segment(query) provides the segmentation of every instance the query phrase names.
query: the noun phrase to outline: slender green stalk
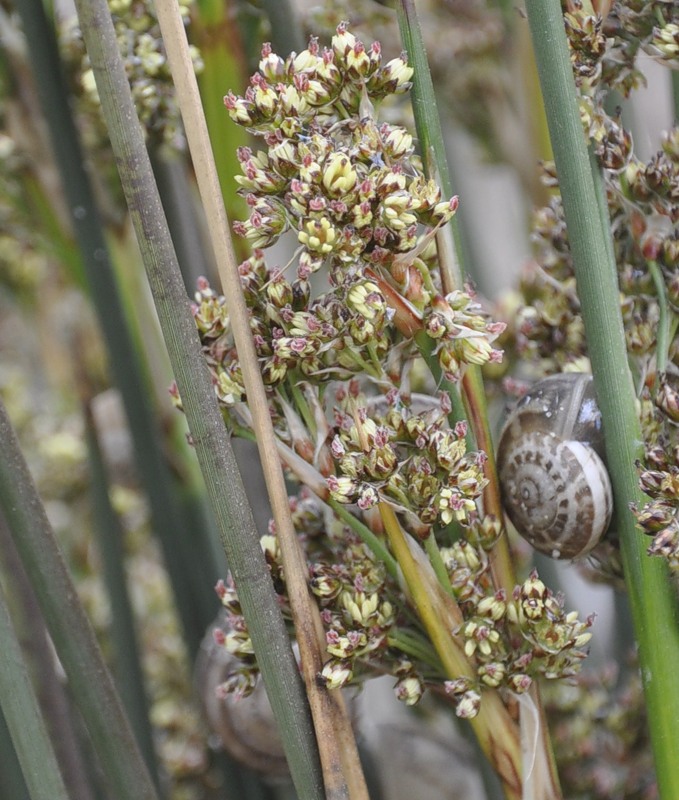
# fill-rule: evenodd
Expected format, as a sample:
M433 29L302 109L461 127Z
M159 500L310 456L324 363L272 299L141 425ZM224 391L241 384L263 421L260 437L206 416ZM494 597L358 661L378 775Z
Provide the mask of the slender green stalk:
M68 696L68 687L57 672L53 645L49 637L36 593L23 566L3 514L0 512L0 567L14 627L37 694L42 716L48 728L62 776L69 796L81 800L94 800L94 791L87 768L87 759L92 760L91 745L87 754L82 747L85 736L80 718L74 725L74 705ZM4 760L0 752L0 797L15 798L23 797L21 791L11 792L3 783L5 779L11 779L12 760Z
M498 697L493 696L494 707L482 706L482 718L474 721L474 729L480 745L495 768L501 775L506 796L510 797L518 792L528 797L537 792L544 800L561 796L552 748L544 722L544 716L536 688L533 701L535 715L540 720L536 740L529 745L534 758L536 769L527 769L528 761L525 751L521 754L524 762L522 771L519 756L513 746L511 726L505 726L507 713ZM401 0L399 7L399 22L402 38L414 66L413 87L413 105L426 173L440 184L447 197L452 193L448 172L444 142L431 77L413 0ZM488 455L484 470L487 481L483 496L483 513L493 516L500 521L504 519L482 375L478 367L468 366L462 380L462 401L477 447ZM460 287L465 273L461 258L462 249L458 232L453 228L456 253L452 252L444 237L437 237L438 254L444 292ZM491 573L495 586L511 593L516 583L507 536L499 537L489 554ZM459 407L458 389L450 386L449 391L455 412ZM511 763L514 773L503 772L499 766L505 759ZM501 729L505 730L506 742L502 742L495 734Z
M656 338L657 339L656 354L656 367L659 373L664 373L667 367L667 363L670 340L670 312L667 297L666 286L659 266L656 261L650 261L648 265L654 284L658 298L659 316Z
M239 598L285 748L293 779L302 798L321 798L322 786L309 710L287 634L230 443L217 403L192 316L153 176L141 126L138 121L106 0L78 0L76 5L131 217L134 225L166 344L196 451L207 486L208 495L239 594Z
M0 762L2 766L0 773L0 796L10 798L14 800L31 800L12 741L4 716L0 709Z
M325 654L325 639L319 610L309 591L306 559L292 522L287 488L277 450L277 441L251 330L250 317L241 288L240 273L229 233L230 229L223 202L219 194L219 183L202 107L192 66L186 33L177 7L169 0L158 0L156 6L160 25L175 85L224 294L258 446L259 455L273 514L301 664L301 668L316 735L327 800L368 797L349 717L340 693L327 691L319 685L317 677L322 668Z
M4 592L0 585L0 702L32 800L68 800L68 796L39 706L10 616Z
M149 710L141 666L141 657L136 634L134 618L125 577L122 527L109 498L106 471L90 410L85 408L86 432L89 458L93 513L100 551L103 573L111 609L111 637L114 651L113 668L120 694L140 748L153 778L158 787L158 775L152 731L148 714Z
M413 109L422 150L426 174L437 181L448 198L452 194L442 131L432 81L417 15L413 0L402 0L397 11L402 39L414 66L413 85ZM488 482L484 492L484 511L502 521L503 517L485 394L480 369L472 365L467 367L462 384L462 395L457 386L441 384L440 368L432 356L433 345L424 334L416 334L416 341L437 382L445 388L451 398L454 420L467 419L470 424L467 440L470 448L472 433L477 445L489 457L483 470ZM455 254L448 244L446 236L437 236L437 248L444 292L461 287L465 272L461 257L462 251L454 217L451 224L455 243ZM516 583L506 535L500 537L489 553L494 584L510 593Z
M617 529L620 536L625 575L631 602L660 794L664 798L679 797L679 771L676 767L676 744L679 739L679 694L676 678L676 666L679 662L679 631L675 593L663 563L646 555L646 541L637 529L628 504L644 502L634 464L644 453L632 379L628 368L615 267L610 261L611 247L605 243L611 228L603 226L579 112L559 0L527 0L526 4L550 130L594 379L606 434L606 455L614 493Z
M37 596L57 652L73 690L73 694L97 751L107 783L117 800L157 800L157 795L145 764L140 754L111 677L103 659L90 624L80 603L66 566L32 480L4 406L0 401L0 449L4 455L0 462L0 501L15 544Z
M427 537L424 542L424 549L428 556L433 569L441 585L448 593L452 595L453 591L449 576L434 534L433 530Z
M401 0L398 7L398 19L402 42L408 54L409 61L414 69L412 93L412 101L417 133L426 174L437 181L445 198L450 198L453 193L445 147L431 75L414 0ZM455 217L437 240L439 248L451 230L454 243L454 253L448 248L450 255L450 275L443 281L446 292L462 286L464 275L462 264L462 244L457 221Z

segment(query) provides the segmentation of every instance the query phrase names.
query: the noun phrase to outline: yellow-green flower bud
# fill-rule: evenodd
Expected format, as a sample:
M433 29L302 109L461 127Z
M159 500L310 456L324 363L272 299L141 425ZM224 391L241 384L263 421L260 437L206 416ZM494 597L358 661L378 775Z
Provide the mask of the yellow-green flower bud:
M420 678L415 675L409 675L399 680L394 688L397 699L409 706L417 705L424 692L424 687Z
M298 240L311 251L323 254L327 254L333 251L337 238L337 232L328 219L324 217L320 220L316 219L308 220L305 225L305 229L298 232Z
M326 160L323 171L322 183L329 195L335 197L341 197L346 195L353 190L356 185L357 179L357 175L348 156L345 153L335 152Z
M348 683L353 677L353 671L350 662L346 661L337 661L333 659L324 666L319 676L328 689L337 689L342 687Z

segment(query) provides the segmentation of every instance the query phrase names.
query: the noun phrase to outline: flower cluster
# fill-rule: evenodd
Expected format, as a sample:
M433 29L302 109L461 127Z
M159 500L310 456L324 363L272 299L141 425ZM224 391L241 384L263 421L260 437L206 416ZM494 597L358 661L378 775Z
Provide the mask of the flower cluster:
M645 162L635 155L631 136L618 117L607 114L603 107L607 92L614 88L626 93L641 80L634 64L640 38L644 47L654 50L656 41L666 35L674 3L618 3L605 21L577 6L566 16L575 72L579 80L581 117L586 134L603 170L621 291L621 304L628 349L635 361L640 376L654 375L660 313L668 301L674 310L679 283L679 237L676 226L679 215L679 131L675 128L664 135L660 150ZM519 309L512 332L519 357L541 360L546 371L559 370L587 356L561 200L558 196L536 213L533 232L538 264L522 281L525 305ZM552 164L545 166L545 181L550 188L558 186ZM677 358L676 344L671 342L669 356L673 362ZM632 51L626 31L637 37ZM667 22L665 28L658 28L659 19ZM660 285L653 273L656 267L661 280Z
M243 174L237 178L250 210L249 218L233 227L256 248L268 248L287 232L293 233L299 246L296 255L296 281L303 282L324 265L332 288L349 292L354 284L368 281L370 288L361 291L373 298L382 292L391 323L406 337L423 328L436 339L441 366L450 379L457 379L465 362L478 364L501 358L491 345L503 326L491 323L466 291L443 299L436 268L427 263L434 233L451 219L457 208L457 198L443 199L437 183L425 177L410 134L400 126L377 122L376 107L384 98L407 90L412 72L403 55L383 65L379 43L367 47L341 24L329 47L322 50L313 38L306 50L283 60L265 45L259 67L243 98L230 93L224 101L232 118L266 143L266 152L241 148L238 154ZM434 311L432 326L426 324Z
M243 175L238 178L251 211L249 219L235 226L257 249L238 268L256 349L279 437L328 477L334 497L366 508L384 496L410 512L419 527L469 520L484 483L482 454L467 455L462 433L449 430L446 414L420 421L407 410L394 411L397 396L408 406L411 366L420 356L413 334L423 332L445 378L458 381L467 365L500 360L501 353L490 345L505 325L491 321L470 290L459 289L442 296L432 233L452 217L458 200L443 201L436 183L425 178L410 135L403 128L375 122L375 103L405 90L412 72L403 55L383 65L378 43L367 48L340 24L329 48L322 50L313 38L307 50L284 61L264 47L259 69L243 98L228 94L225 103L232 117L266 142L267 151L239 150ZM195 298L194 315L224 414L235 427L249 427L242 376L224 300L201 278ZM371 381L371 391L390 398L391 422L371 418L373 411L361 411L364 427L389 428L400 452L392 458L379 441L361 440L362 460L342 451L347 420L359 412L355 402L350 413L325 385L353 378ZM262 248L274 244L286 230L294 231L299 246L293 258L296 268L267 265ZM314 295L311 275L324 265L330 290ZM431 423L430 465L414 452ZM325 419L335 416L335 451L329 452L333 433ZM411 482L421 489L414 501L405 502ZM452 448L448 439L455 440L456 463L442 451Z
M243 98L230 94L224 100L232 118L266 141L269 151L255 154L247 147L238 151L243 175L237 178L252 210L249 219L235 228L256 247L270 246L288 229L293 229L302 248L298 270L305 276L328 260L332 269L340 265L350 266L360 258L373 265L389 265L395 254L413 250L418 240L418 225L436 226L447 222L455 211L456 201L443 201L436 183L423 179L410 134L397 126L376 123L373 105L388 95L407 91L412 71L402 56L382 66L379 43L367 48L341 25L329 49L321 50L313 38L307 50L284 61L265 46L259 68Z
M621 305L628 349L637 360L641 375L651 370L656 350L660 305L669 302L672 308L678 307L676 298L679 287L679 238L675 227L679 216L679 135L676 129L665 136L661 150L645 164L632 155L625 156L626 165L619 173L608 167L606 177L614 246L622 294ZM538 267L525 275L521 286L525 301L515 318L513 332L520 357L541 359L549 370L559 369L587 355L561 201L558 197L535 215L533 236L538 252ZM650 263L657 264L664 282L663 295L659 296ZM598 146L600 156L605 157L612 140L603 135ZM670 355L674 360L678 353L673 345ZM550 183L554 182L553 173L547 172ZM589 132L594 139L597 135L593 129Z
M422 413L415 413L393 393L387 397L388 407L384 416L369 415L366 408L350 398L338 419L338 431L331 443L331 451L337 467L337 475L328 479L331 496L343 503L356 503L360 509L370 508L381 500L389 501L405 514L413 532L425 537L433 526L440 528L447 526L454 520L466 525L476 513L476 501L486 483L482 469L485 453L466 451L466 423L459 422L452 429L447 425L447 402Z
M358 279L311 300L309 281L298 279L290 283L279 269L267 270L261 250L240 265L241 282L251 315L251 326L265 384L274 388L293 375L320 383L366 371L379 378L383 376L382 362L393 342L394 331L389 329L386 303L377 284L367 279ZM205 280L201 279L195 296L194 315L215 379L220 400L227 406L243 398L244 390L223 297L216 294Z
M476 679L461 678L445 681L445 691L454 697L458 716L471 717L478 713L483 688L507 688L519 695L529 689L535 676L542 675L548 679L570 678L577 674L586 655L585 646L591 638L590 628L593 620L580 621L576 612L564 612L563 599L554 595L533 571L522 585L516 586L510 598L501 590L493 591L487 576L488 562L484 552L464 541L441 551L466 620L456 633L462 637L465 655L475 667Z
M388 650L388 636L397 619L396 607L386 597L399 593L393 585L387 588L388 581L384 568L350 530L338 524L326 529L319 506L305 489L290 499L293 521L304 545L309 566L309 585L320 606L325 632L328 659L319 678L330 688L337 688L368 672L380 672L384 667L380 665L381 654ZM252 648L233 583L230 579L217 585L217 592L227 613L223 626L214 630L215 642L235 657L233 668L222 686L221 692L247 696L255 688L258 671ZM272 534L262 537L261 542L284 613L290 615L277 540L272 526Z
M119 48L123 57L137 112L147 135L157 144L164 143L175 149L184 149L184 137L179 111L174 98L174 85L165 54L156 13L152 3L145 0L110 0L109 4L116 32ZM81 33L74 20L68 20L60 32L62 51L73 72L74 89L86 124L89 138L99 146L109 148L108 139L101 119L99 98L92 70L84 46ZM194 0L179 0L179 9L187 25ZM194 69L198 72L203 68L199 50L191 45L191 53Z
M453 417L450 395L433 396L432 378L421 379L422 367L451 381L459 380L468 364L487 364L501 357L491 344L505 326L491 321L471 290L460 287L444 295L432 237L454 214L458 200L443 200L435 183L425 178L410 135L403 128L376 122L376 104L406 90L412 73L403 56L383 65L379 45L366 47L340 24L329 48L322 50L313 38L305 51L283 60L264 47L258 70L243 98L229 93L224 102L232 118L266 143L266 151L240 150L240 185L250 210L248 219L234 226L256 249L240 266L240 277L272 417L290 475L309 488L290 500L293 522L305 550L311 589L321 610L328 659L317 679L333 689L384 672L396 677L396 695L407 704L416 704L427 688L451 699L460 717L475 716L484 692L497 690L526 691L534 676L561 677L577 673L591 625L568 613L535 574L512 592L495 588L486 552L500 535L500 522L480 512L487 455L469 447L466 423ZM423 558L420 541L438 549L463 621L451 632L470 665L472 677L458 680L446 674L404 587L357 533L367 526L384 549L383 530L374 506L389 506ZM201 278L192 309L224 415L236 433L250 428L244 385L224 299ZM233 584L229 580L217 586L229 623L216 639L238 661L222 690L247 695L258 671ZM261 541L283 612L290 612L274 526ZM268 266L262 251L289 233L296 250L287 266ZM350 505L364 522L354 528L329 510L322 511L309 490L325 501ZM314 274L322 268L327 281L320 293Z
M587 85L602 83L627 96L633 89L645 84L645 79L636 64L640 50L645 52L661 63L676 69L679 56L679 29L676 23L678 7L674 0L651 0L647 2L639 0L624 0L616 3L571 3L565 18L576 79ZM608 13L597 11L597 6L608 6Z
M443 692L453 700L458 716L469 719L478 713L484 690L508 689L517 694L527 691L538 674L549 679L571 677L579 673L592 620L580 621L576 612L564 612L562 599L554 596L534 572L507 597L503 590L493 591L487 554L464 540L440 551L465 620L454 632L474 672L474 678L447 679L435 654L425 642L422 629L405 610L407 603L402 590L350 529L337 523L327 527L317 502L305 490L290 500L293 519L305 548L310 578L310 587L319 604L325 631L328 658L319 677L328 688L337 688L385 673L395 676L394 694L407 705L415 705L428 688ZM214 630L215 642L235 658L231 669L220 691L245 696L256 687L258 670L232 581L218 583L217 591L227 612L222 625ZM273 529L261 541L284 614L290 615L277 540Z
M653 539L647 553L665 558L674 575L679 574L679 443L677 439L677 426L679 422L679 391L676 380L664 373L660 378L660 385L655 397L655 413L649 409L650 401L646 402L647 412L644 418L644 430L647 442L644 465L639 464L640 487L650 500L640 508L632 507L641 531Z

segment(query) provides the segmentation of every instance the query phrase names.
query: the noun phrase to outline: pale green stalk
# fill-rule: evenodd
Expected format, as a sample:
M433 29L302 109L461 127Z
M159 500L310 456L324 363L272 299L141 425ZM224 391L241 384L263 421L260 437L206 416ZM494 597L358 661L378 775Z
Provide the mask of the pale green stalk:
M401 0L398 9L399 25L403 42L414 69L412 95L413 109L426 175L439 184L445 197L450 197L452 192L442 131L432 82L414 0ZM418 333L415 338L422 356L427 362L437 383L445 388L451 399L454 420L467 419L469 423L468 447L473 434L476 447L486 452L488 459L483 472L489 482L484 490L483 501L484 513L492 515L502 522L503 516L485 394L480 369L472 364L467 366L462 382L462 393L457 386L442 383L438 365L432 356L433 344L424 333ZM460 238L455 217L436 239L443 292L462 288L465 275ZM516 582L506 535L499 537L489 554L492 575L496 586L511 592ZM451 230L455 247L450 242Z
M632 379L628 366L615 263L611 263L610 225L605 224L599 207L586 142L579 115L575 87L559 0L527 0L526 4L553 147L594 380L606 435L606 456L613 488L616 518L639 653L642 679L648 708L648 718L661 798L679 798L679 771L675 760L679 738L679 686L676 679L676 668L679 663L679 629L675 591L663 562L646 556L647 541L636 526L630 503L644 504L646 498L640 491L635 461L643 456L642 436Z
M68 800L68 796L40 709L11 619L4 592L0 585L0 706L7 723L29 792L32 800Z
M77 10L129 210L136 233L164 337L211 504L267 690L280 731L290 769L301 798L321 798L323 790L314 735L306 699L257 532L205 362L152 171L107 4L104 0L77 0Z
M97 753L106 782L117 800L157 800L156 791L136 744L127 719L89 622L80 602L19 446L4 405L0 404L0 502L19 555L40 603L55 648L73 691L73 697L81 713Z

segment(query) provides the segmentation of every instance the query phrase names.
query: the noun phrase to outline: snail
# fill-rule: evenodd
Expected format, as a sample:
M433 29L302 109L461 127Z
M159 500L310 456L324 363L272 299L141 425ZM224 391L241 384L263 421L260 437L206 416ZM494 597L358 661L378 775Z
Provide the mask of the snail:
M209 727L232 758L258 773L268 783L286 782L289 778L289 771L283 747L261 677L257 677L257 684L251 696L240 698L230 695L218 697L217 689L239 665L237 659L222 646L215 644L212 627L204 639L196 664L195 681ZM218 618L216 628L228 627L228 616L223 612Z
M504 508L516 529L537 550L554 558L577 559L592 551L608 529L613 509L611 484L603 458L603 437L601 415L597 405L591 376L580 373L564 373L539 380L517 404L509 416L501 433L497 453L497 463Z

